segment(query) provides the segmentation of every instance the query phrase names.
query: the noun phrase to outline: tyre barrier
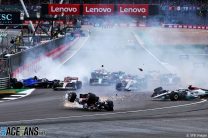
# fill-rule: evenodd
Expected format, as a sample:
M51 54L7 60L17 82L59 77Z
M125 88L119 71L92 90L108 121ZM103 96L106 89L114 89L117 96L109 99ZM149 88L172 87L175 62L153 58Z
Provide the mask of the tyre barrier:
M10 78L8 77L3 77L5 78L0 78L0 90L9 88L10 82Z

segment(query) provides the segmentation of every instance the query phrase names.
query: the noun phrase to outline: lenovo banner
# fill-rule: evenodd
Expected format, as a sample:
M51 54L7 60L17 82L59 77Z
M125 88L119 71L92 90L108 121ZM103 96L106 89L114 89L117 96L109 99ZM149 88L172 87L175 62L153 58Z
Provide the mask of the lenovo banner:
M144 16L148 16L149 10L149 5L143 4L118 4L117 7L117 13L120 15L129 15Z
M83 7L83 15L112 15L114 12L114 5L112 4L84 4Z
M48 4L48 14L51 15L79 15L80 13L80 4Z
M2 25L7 24L20 24L21 23L20 16L20 12L0 12L0 24L4 24Z

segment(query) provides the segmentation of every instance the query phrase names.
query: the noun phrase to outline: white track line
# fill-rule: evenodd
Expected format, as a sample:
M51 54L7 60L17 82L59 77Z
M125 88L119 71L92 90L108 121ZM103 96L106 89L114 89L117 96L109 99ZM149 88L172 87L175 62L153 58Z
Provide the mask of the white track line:
M71 116L63 117L51 118L37 119L27 120L11 121L4 122L0 122L0 124L11 123L20 123L27 122L42 121L52 120L54 121L60 119L65 119L76 118L91 117L99 116L114 115L121 114L136 113L141 112L152 111L166 109L176 108L180 107L184 107L198 104L206 102L208 100L200 100L202 101L186 104L173 106L163 107L150 109L140 110L129 111L117 112L106 113L98 114L87 115Z
M81 44L81 46L70 56L56 68L58 69L63 65L69 60L76 54L80 51L80 50L85 44L89 38L89 35Z
M15 98L14 97L5 97L5 98L1 98L6 101L0 101L1 102L3 103L3 102L7 102L13 100L19 99L25 97L31 94L35 89L29 89L29 90L26 90L22 92L19 92L20 94L25 94L25 95L15 95L15 96L19 96L19 97ZM13 94L12 96L14 96ZM21 96L21 97L20 97Z
M12 97L14 98L6 97L1 99L6 100L11 100L18 99L16 98Z

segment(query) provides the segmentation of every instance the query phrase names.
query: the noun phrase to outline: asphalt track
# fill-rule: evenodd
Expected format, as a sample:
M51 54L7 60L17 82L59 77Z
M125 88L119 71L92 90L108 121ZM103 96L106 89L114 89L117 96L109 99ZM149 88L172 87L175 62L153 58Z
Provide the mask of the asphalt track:
M208 137L208 102L205 100L183 101L172 102L168 101L152 101L150 97L151 92L139 92L129 93L121 92L119 93L115 91L114 86L102 87L104 86L90 86L86 83L78 93L82 93L93 92L102 97L107 97L114 100L115 110L114 112L96 112L84 111L78 108L72 108L71 104L65 104L63 99L65 92L63 91L59 92L48 89L37 89L30 95L24 98L12 101L0 103L0 110L1 114L0 119L0 126L9 125L32 125L39 126L39 128L46 131L46 137L76 137L80 138L103 137L154 137L152 138L159 137L165 138L172 137ZM132 49L125 46L129 38L133 38L131 30L127 30L123 29L118 32L111 29L102 30L98 29L93 31L89 39L76 55L74 56L60 68L61 75L68 69L67 73L77 73L77 75L81 77L89 75L90 70L97 68L102 64L109 70L122 70L137 73L137 67L141 66L145 69L148 63L148 62L143 63L143 58L146 58L152 64L150 66L160 67L157 62L153 59L141 48Z

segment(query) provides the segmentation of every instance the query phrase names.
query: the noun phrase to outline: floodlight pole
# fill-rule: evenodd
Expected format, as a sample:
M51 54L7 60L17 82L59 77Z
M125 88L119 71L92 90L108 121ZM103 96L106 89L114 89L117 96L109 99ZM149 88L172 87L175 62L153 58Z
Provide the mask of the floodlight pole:
M29 18L30 17L25 5L23 0L20 0L21 4L23 8L27 18ZM29 23L31 26L33 32L34 34L35 30L34 25L33 25L31 20L30 19Z

